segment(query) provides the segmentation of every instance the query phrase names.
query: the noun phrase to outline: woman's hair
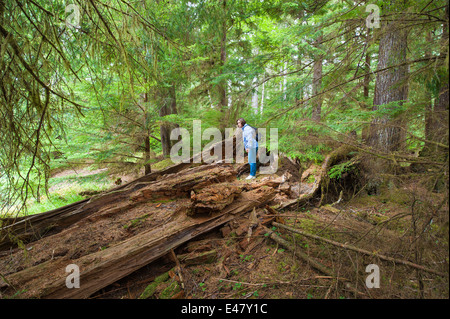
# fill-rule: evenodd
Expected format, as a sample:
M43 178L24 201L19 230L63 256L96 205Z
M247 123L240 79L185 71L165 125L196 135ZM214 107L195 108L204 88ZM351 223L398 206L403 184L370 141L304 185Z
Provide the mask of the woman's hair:
M237 121L237 122L241 122L243 126L247 123L246 122L244 118L239 118Z

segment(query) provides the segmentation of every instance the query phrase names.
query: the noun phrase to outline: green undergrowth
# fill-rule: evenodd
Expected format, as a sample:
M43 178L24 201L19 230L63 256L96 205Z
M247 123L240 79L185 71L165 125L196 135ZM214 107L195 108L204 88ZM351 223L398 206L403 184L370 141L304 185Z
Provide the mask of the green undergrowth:
M44 212L65 206L90 197L95 194L103 192L115 187L114 183L117 178L111 175L115 171L114 167L101 167L97 164L87 165L83 167L72 168L56 166L52 171L53 176L48 180L48 193L41 189L39 199L33 198L28 198L25 208L19 214L19 216L30 215ZM152 170L162 170L174 164L169 157L152 164ZM0 216L5 217L9 217L6 213L0 212Z
M60 174L49 179L48 192L41 194L39 201L35 198L31 198L27 202L26 210L21 214L26 215L30 215L40 213L62 207L87 198L93 194L108 190L114 185L112 180L108 174L107 170L101 171L97 173L93 170L93 174L85 173L81 176L75 172L72 172L66 175Z

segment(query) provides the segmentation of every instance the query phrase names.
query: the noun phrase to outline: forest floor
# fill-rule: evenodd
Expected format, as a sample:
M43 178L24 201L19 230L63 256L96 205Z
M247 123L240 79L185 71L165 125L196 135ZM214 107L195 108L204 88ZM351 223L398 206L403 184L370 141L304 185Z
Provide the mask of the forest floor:
M92 299L180 298L211 299L369 299L448 298L448 234L429 228L427 236L413 238L410 231L414 224L411 212L414 205L408 205L414 185L408 186L401 189L384 189L376 195L370 195L363 191L336 201L322 202L320 195L303 204L278 211L275 220L280 223L320 237L321 239L312 239L262 221L267 215L258 213L259 223L257 228L248 227L253 217L251 213L241 215L223 225L193 239L174 249L179 265L169 253L147 265L91 295ZM139 219L143 211L134 212L130 210L121 216L117 227L106 228L106 221L85 233L81 229L76 242L71 242L71 248L63 247L61 238L57 238L58 242L52 242L51 235L43 245L46 255L49 247L53 248L51 258L66 255L76 258L92 250L106 250L111 242L131 237L145 228L145 219ZM95 170L81 169L77 173L78 177L100 174L107 174L111 183L120 179L122 183L135 179L135 174L108 174L107 170L99 168ZM381 260L380 255L408 261L435 269L446 269L447 273L444 277L394 262ZM176 205L173 201L161 199L148 206L147 215L153 210L170 210ZM370 287L366 282L372 271L365 268L374 264L379 270L379 288ZM322 238L368 250L371 255L330 244ZM245 175L233 183L242 187L247 184L257 184L271 176L261 175L251 182L244 180ZM290 162L273 179L287 172L300 178L300 171ZM271 239L271 234L281 236L298 250L291 250ZM7 266L20 270L20 260L6 257L3 253ZM332 276L319 271L310 261L319 263L332 272ZM71 175L70 171L61 171L53 176L59 178ZM438 194L429 200L436 203L442 200L442 195ZM96 241L92 247L83 245L88 239ZM33 263L38 264L47 260L48 255ZM311 187L305 181L301 187ZM36 243L34 250L40 249ZM37 251L34 257L39 259Z
M306 254L335 272L337 276L333 277L323 274L293 252L269 239L265 231L253 235L249 244L244 225L248 216L232 222L176 249L176 255L207 255L207 259L192 260L190 265L181 262L184 293L180 298L209 299L404 299L426 298L437 299L449 299L448 279L376 258L376 253L407 259L415 260L412 238L403 236L410 220L390 224L385 229L378 223L409 212L404 205L385 202L383 196L370 196L332 207L326 206L319 208L312 206L286 210L280 215L285 224L322 237L343 243L353 243L358 247L374 252L372 257L349 250L341 249L324 242L309 239L272 226L270 229L297 246ZM153 288L151 298L167 298L167 293L180 278L174 274L174 260L168 256L101 290L90 298L110 298L131 299L140 298L147 287ZM436 266L448 265L448 245L443 237L427 243L426 254L421 261ZM372 263L380 267L380 288L368 288L365 281L371 272L366 272L366 267ZM168 274L163 282L158 283L157 275L163 275Z

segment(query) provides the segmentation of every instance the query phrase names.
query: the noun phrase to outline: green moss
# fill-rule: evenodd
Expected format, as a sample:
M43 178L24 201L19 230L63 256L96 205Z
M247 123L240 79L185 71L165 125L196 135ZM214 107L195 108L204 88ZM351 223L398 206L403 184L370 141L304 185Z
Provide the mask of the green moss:
M164 203L162 204L172 202L178 200L175 198L171 199L158 199L152 200L152 202L157 203Z
M161 293L160 292L159 299L171 299L172 297L173 296L180 291L181 291L181 289L177 281L173 280Z
M161 275L155 278L155 279L152 283L147 286L143 292L139 297L139 299L147 299L153 296L156 291L157 287L162 283L168 280L169 278L169 274L170 273L166 272Z
M152 164L152 169L159 170L165 169L166 168L174 164L170 158L168 158L159 162Z
M144 215L132 220L127 224L122 227L125 229L130 229L139 225L147 218L148 218L149 214L144 214Z
M320 225L317 224L315 220L303 218L298 220L299 225L295 226L298 228L306 232L313 233L313 234L317 232L320 228Z

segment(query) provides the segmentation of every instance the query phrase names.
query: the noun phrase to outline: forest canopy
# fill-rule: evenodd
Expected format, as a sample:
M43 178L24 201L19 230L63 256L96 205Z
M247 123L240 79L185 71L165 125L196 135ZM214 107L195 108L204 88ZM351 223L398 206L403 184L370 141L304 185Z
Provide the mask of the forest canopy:
M382 173L411 175L427 178L426 186L433 191L448 191L448 1L291 1L287 0L265 1L220 0L208 1L158 1L96 0L82 1L0 0L0 200L1 214L14 214L25 209L27 199L41 197L46 193L51 172L58 167L69 167L86 158L96 163L131 166L148 175L157 156L168 157L171 148L170 131L177 126L192 130L193 120L202 120L202 129L234 127L237 118L243 117L254 127L279 129L279 151L300 162L322 162L325 155L338 145L348 145L365 159L365 178L373 180ZM335 177L347 169L350 164L334 168Z

